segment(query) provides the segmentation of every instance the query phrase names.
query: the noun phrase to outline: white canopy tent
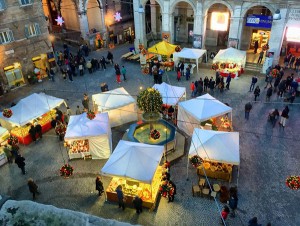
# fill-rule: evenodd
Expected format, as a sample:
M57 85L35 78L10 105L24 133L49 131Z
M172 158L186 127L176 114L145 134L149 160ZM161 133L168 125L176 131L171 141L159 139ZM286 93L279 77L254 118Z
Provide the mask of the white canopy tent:
M10 128L13 126L23 126L35 119L50 111L52 109L59 106L63 103L66 105L65 101L62 99L47 95L43 93L34 93L22 99L14 106L10 108L12 110L13 114L10 118L5 118L2 113L0 114L1 122L2 124L3 120L5 125L6 128Z
M111 176L117 176L132 180L140 181L149 184L151 184L156 170L161 160L162 156L164 152L164 146L156 145L151 145L140 143L126 141L120 140L117 146L108 160L101 170L101 174Z
M7 129L0 126L0 145L1 143L2 142L7 138L9 137L9 133Z
M137 121L137 108L135 99L122 87L109 91L97 94L92 95L92 98L95 111L104 112L108 112L110 121L111 127L119 126L128 122Z
M196 60L197 72L198 72L199 59L203 57L204 54L207 62L207 50L203 49L185 48L183 48L180 52L174 53L173 54L173 59L175 63L174 65L177 65L180 60L180 58L187 59L191 59Z
M221 49L214 58L213 61L213 63L219 62L220 63L226 63L226 62L230 63L234 63L239 64L244 68L246 63L246 51L239 50L231 47L226 49Z
M210 95L206 94L187 101L179 102L178 107L177 124L178 128L182 130L191 137L195 127L196 128L200 128L200 123L204 121L208 120L213 117L217 117L231 112L231 122L232 120L232 108L224 104Z
M156 84L152 87L155 89L159 91L162 97L163 103L169 105L175 105L182 99L186 100L186 88L184 87L172 86L164 82L161 84Z
M65 136L65 141L70 141L70 142L78 140L83 140L87 139L89 144L89 154L91 154L93 159L106 159L110 157L112 146L112 139L111 130L108 113L96 114L96 117L92 120L88 119L86 113L79 115L74 115L70 116L70 117ZM80 153L76 156L75 154L74 158L81 157Z

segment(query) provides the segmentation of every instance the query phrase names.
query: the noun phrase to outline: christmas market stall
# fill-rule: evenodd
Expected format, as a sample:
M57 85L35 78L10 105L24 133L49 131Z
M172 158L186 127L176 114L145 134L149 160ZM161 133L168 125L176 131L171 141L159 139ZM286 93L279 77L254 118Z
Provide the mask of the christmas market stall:
M112 146L112 139L111 130L108 113L94 114L94 118L87 115L92 113L84 113L80 115L74 115L70 116L70 117L65 136L65 146L68 150L69 157L70 159L91 157L93 159L106 159L110 157Z
M193 134L194 128L201 128L211 130L232 131L232 108L221 102L210 95L206 94L196 98L178 103L177 125L179 129L180 129L190 136ZM230 112L230 117L228 116Z
M245 66L246 62L246 51L242 51L231 47L226 49L221 49L214 58L213 61L212 69L215 70L219 70L221 76L226 77L227 77L230 73L232 78L234 78L240 76L244 71Z
M9 138L9 134L8 130L0 126L0 166L6 163L7 161L7 159L6 155L3 150L5 144L6 145L7 143L7 139Z
M137 111L136 102L134 98L122 87L116 89L92 95L94 110L100 112L108 112L110 124L112 128L113 127L121 125L133 121L137 121Z
M196 166L194 163L194 167L197 168L197 174L200 176L205 176L216 179L219 179L231 182L232 176L233 166L240 166L239 140L239 132L231 132L209 131L195 128L192 138L191 145L189 151L189 158L193 165L193 160L197 157L202 159Z
M121 140L110 157L109 159L101 170L102 175L113 177L109 185L106 190L107 200L113 202L118 202L116 188L121 184L125 199L125 204L131 206L133 198L137 195L143 200L143 206L150 209L154 207L158 196L162 173L163 168L159 165L164 151L164 147L159 145L151 145Z
M67 106L64 100L62 99L47 95L43 93L34 93L22 99L14 106L9 109L5 109L0 115L0 119L1 125L10 131L10 133L18 138L20 143L26 145L32 142L29 132L31 126L35 122L39 123L42 127L42 133L44 133L51 129L51 120L56 117L56 110L54 109L64 103L66 107Z

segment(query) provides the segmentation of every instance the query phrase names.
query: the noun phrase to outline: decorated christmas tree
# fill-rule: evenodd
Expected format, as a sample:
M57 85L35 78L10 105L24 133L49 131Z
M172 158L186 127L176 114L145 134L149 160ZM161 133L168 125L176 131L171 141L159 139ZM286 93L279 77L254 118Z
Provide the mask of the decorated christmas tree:
M160 92L153 88L148 88L140 92L137 98L137 103L138 107L146 113L154 112L157 113L160 111L163 103L161 94L160 93Z

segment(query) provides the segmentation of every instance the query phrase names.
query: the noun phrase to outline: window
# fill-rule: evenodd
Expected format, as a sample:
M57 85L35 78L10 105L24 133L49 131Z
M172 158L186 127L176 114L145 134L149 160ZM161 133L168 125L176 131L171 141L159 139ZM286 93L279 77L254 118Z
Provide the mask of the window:
M41 34L40 28L38 23L34 23L34 24L25 25L25 36L28 38L32 37L37 36L40 34Z
M24 6L33 4L33 0L20 0L21 7L22 6Z
M5 0L0 0L0 11L5 9L6 5L5 4Z
M14 41L13 34L11 30L3 30L5 31L0 31L0 44L4 44Z

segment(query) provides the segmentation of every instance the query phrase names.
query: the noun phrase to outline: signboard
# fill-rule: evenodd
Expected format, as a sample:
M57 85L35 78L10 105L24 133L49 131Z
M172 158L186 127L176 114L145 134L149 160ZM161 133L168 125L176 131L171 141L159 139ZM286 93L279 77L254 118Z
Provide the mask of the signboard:
M194 34L193 37L193 48L196 48L201 49L202 47L202 35L198 35Z
M264 28L270 28L272 27L272 23L273 19L272 16L258 15L252 14L254 15L250 15L246 18L246 22L245 26L253 27Z
M229 13L227 12L212 12L211 19L211 28L212 30L223 31L227 31L228 27L229 19Z
M286 40L289 42L300 42L300 38L299 34L300 32L300 28L292 27L288 27L287 29L286 36Z
M239 39L233 38L229 38L228 41L228 48L230 48L230 47L238 49L238 47Z
M299 25L300 23L300 9L291 9L288 16L288 20L287 24L288 26L293 25Z

